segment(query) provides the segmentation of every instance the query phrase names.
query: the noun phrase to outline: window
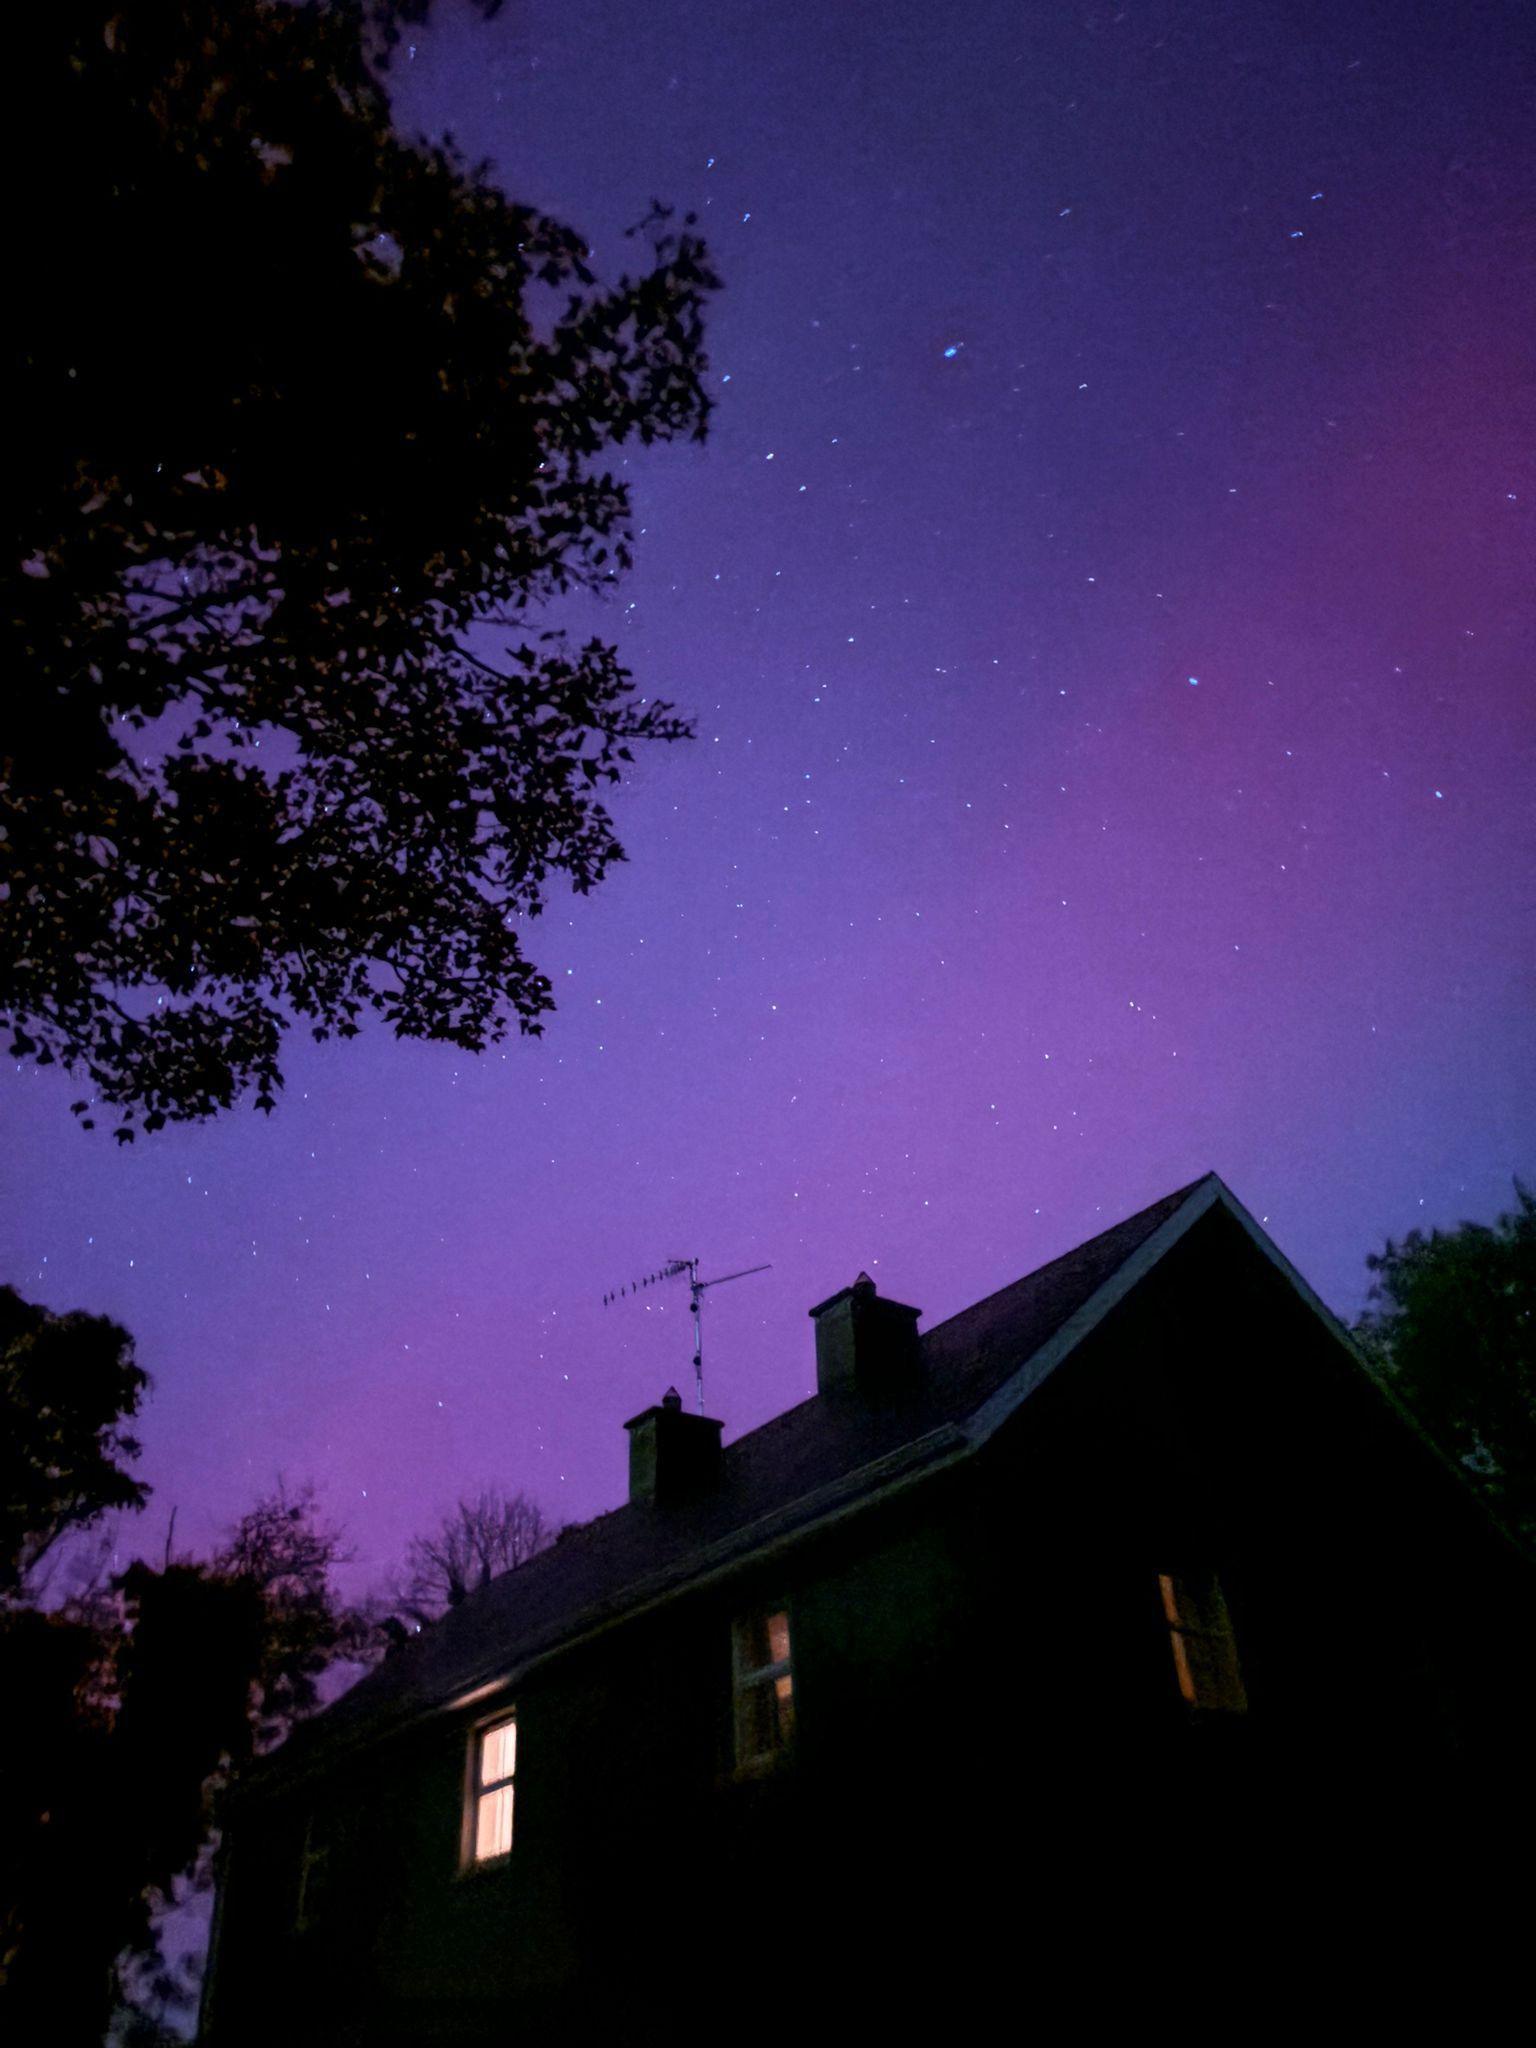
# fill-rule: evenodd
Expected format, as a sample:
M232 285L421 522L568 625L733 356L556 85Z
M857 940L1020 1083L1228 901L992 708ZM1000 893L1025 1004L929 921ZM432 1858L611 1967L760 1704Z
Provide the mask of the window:
M735 1762L738 1770L765 1766L789 1751L794 1733L794 1703L789 1616L783 1608L765 1608L737 1622L734 1633L734 1712Z
M510 1854L513 1841L514 1785L516 1758L516 1716L509 1716L480 1731L476 1739L476 1758L472 1860L478 1864Z
M1241 1713L1248 1706L1228 1609L1216 1573L1208 1570L1159 1575L1159 1583L1180 1695L1191 1708Z
M315 1815L311 1814L306 1822L300 1862L295 1922L298 1933L308 1933L316 1924L322 1904L328 1872L330 1845L325 1838Z

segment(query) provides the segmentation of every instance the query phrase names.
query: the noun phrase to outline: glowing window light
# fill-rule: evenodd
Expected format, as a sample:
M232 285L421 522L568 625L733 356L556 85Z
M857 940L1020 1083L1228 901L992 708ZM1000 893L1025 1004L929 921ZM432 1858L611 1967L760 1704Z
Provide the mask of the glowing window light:
M478 1744L474 1845L474 1860L481 1863L508 1855L512 1849L516 1758L516 1717L508 1717L479 1733Z
M786 1609L765 1607L737 1621L734 1632L734 1715L735 1761L738 1771L765 1768L788 1753L793 1743L795 1710L790 1623Z

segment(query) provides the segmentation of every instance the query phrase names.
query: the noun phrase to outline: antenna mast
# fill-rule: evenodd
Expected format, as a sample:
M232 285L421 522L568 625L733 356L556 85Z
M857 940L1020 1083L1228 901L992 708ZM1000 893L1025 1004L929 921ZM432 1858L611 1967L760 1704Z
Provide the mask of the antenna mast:
M693 1355L698 1413L704 1414L701 1305L704 1293L714 1287L771 1269L771 1262L704 1280L698 1278L699 1259L695 1258L672 1258L660 1270L602 1296L605 1307L623 1297L660 1282L686 1275L688 1279L694 1338Z

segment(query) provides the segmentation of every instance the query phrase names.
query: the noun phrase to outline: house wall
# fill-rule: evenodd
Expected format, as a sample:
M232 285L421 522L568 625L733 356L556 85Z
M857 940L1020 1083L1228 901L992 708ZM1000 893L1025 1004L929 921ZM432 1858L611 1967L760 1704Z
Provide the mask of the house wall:
M460 1868L467 1754L492 1702L382 1746L313 1793L248 1810L234 1829L210 2040L363 2042L531 2039L670 2039L745 2033L816 1980L855 2013L913 2014L942 1982L947 2006L998 1996L1023 1942L1035 1980L1101 1966L1106 1937L1122 1969L1165 1970L1192 1938L1314 1948L1319 1901L1384 1914L1397 1858L1435 1859L1481 1805L1513 1788L1530 1704L1531 1576L1289 1288L1218 1218L1190 1237L975 1460L551 1661L520 1686L516 1844L505 1866ZM792 1626L798 1743L788 1767L740 1780L731 1773L731 1620L757 1601L787 1602ZM1156 1578L1198 1564L1220 1571L1240 1648L1248 1712L1193 1717L1179 1697ZM328 1854L297 1927L298 1875L306 1825Z

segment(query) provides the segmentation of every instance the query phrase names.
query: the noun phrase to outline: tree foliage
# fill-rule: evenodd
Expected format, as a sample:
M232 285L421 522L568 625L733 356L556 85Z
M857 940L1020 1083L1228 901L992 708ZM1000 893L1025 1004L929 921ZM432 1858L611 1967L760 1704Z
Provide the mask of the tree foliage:
M630 487L606 463L619 446L704 435L702 309L716 281L699 237L653 210L640 267L600 285L579 234L498 191L484 166L393 131L381 63L392 10L349 0L60 0L11 24L18 96L9 265L16 285L6 338L13 433L2 485L12 533L3 577L7 688L0 718L0 1006L19 1056L68 1065L88 1082L77 1113L110 1106L119 1136L217 1112L245 1094L272 1108L287 1029L350 1037L371 1012L405 1035L479 1050L516 1026L535 1033L553 1001L520 931L559 879L585 892L623 855L602 797L642 742L686 733L668 705L638 697L613 645L534 629L534 610L561 593L603 591L631 561Z
M264 1619L256 1590L186 1563L156 1571L136 1563L84 1612L14 1609L0 1620L0 1834L7 1848L0 1874L0 1921L7 1934L0 1970L0 2014L17 2039L98 2043L115 1996L120 1957L154 1953L154 1912L174 1897L178 1879L194 1865L207 1838L215 1783L251 1746L249 1701Z
M464 1496L435 1532L411 1539L407 1549L405 1570L397 1601L398 1611L418 1626L443 1614L502 1573L519 1566L555 1541L559 1526L549 1522L540 1506L521 1491L511 1493L489 1486L475 1496Z
M123 1430L147 1385L126 1331L102 1317L51 1314L0 1288L0 1862L0 2033L8 2039L95 2044L128 1978L175 1990L156 1953L155 1918L205 1864L221 1786L246 1757L278 1740L319 1703L325 1673L337 1660L371 1655L375 1631L342 1601L332 1575L344 1556L340 1533L320 1516L312 1488L276 1488L242 1517L212 1561L167 1558L158 1571L141 1562L60 1599L60 1575L47 1585L39 1568L63 1552L62 1540L110 1510L142 1507L148 1490L120 1467L139 1447Z
M106 1317L76 1312L59 1315L25 1301L9 1286L0 1287L0 1601L23 1599L59 1540L88 1526L110 1511L141 1508L148 1492L124 1467L139 1455L139 1443L124 1427L137 1413L148 1377L135 1362L130 1333Z
M0 1617L0 1988L0 2016L19 2028L18 2038L99 2042L108 2011L133 2012L130 1984L176 1993L157 1950L156 1918L208 1874L208 1851L224 1785L253 1752L270 1747L319 1704L324 1673L337 1659L370 1655L374 1631L341 1601L330 1575L343 1555L338 1532L320 1518L312 1488L276 1489L242 1517L213 1561L170 1560L158 1571L138 1561L91 1598L49 1613L16 1606Z
M1376 1278L1356 1333L1385 1379L1438 1445L1464 1468L1515 1531L1536 1542L1536 1197L1517 1179L1515 1207L1490 1226L1467 1221L1453 1231L1414 1232L1366 1258Z

